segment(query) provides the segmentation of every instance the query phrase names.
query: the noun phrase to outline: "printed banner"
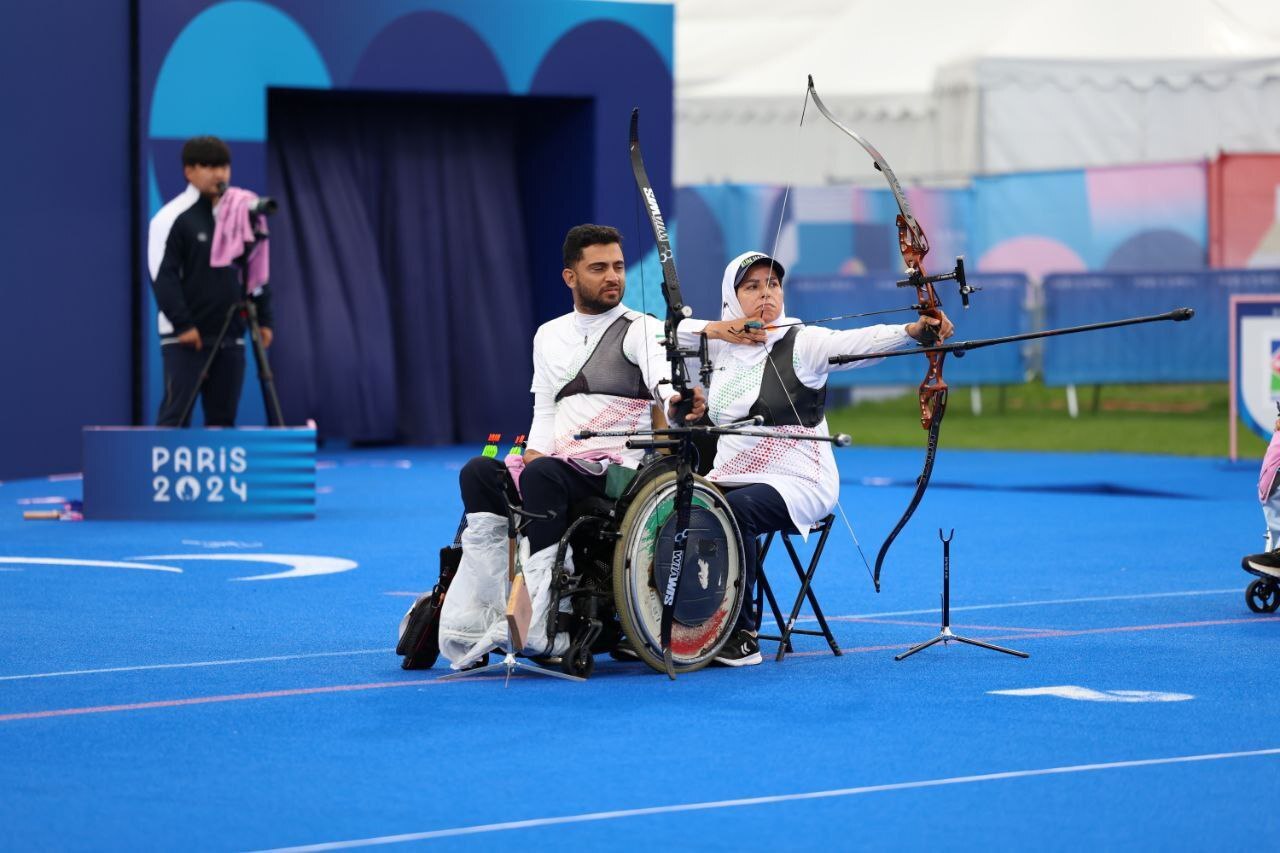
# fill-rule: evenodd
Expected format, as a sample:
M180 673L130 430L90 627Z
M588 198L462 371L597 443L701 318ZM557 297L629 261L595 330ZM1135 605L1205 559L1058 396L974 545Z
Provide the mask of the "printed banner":
M84 515L91 520L197 520L265 518L314 518L316 433L314 428L171 429L167 428L86 427L83 431L84 453Z
M1264 295L1239 295L1231 297L1229 309L1231 369L1230 374L1231 391L1230 454L1233 459L1237 456L1235 425L1238 419L1265 441L1269 441L1274 431L1274 424L1280 413L1280 300L1280 294Z
M1280 153L1259 154L1222 154L1211 165L1209 176L1211 261L1214 267L1260 268L1280 268Z

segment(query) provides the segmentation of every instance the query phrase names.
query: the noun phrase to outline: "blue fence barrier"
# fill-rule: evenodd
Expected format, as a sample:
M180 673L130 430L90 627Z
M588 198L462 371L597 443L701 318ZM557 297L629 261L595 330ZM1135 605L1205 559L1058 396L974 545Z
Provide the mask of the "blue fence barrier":
M882 310L908 305L915 301L915 289L897 287L894 281L883 277L859 276L797 277L786 285L786 306L788 314L799 319L813 319L847 313ZM955 340L996 337L1025 331L1027 278L1021 274L969 275L970 284L982 290L972 296L973 309L963 310L953 282L936 284L944 309L957 327ZM1004 384L1023 382L1025 373L1021 347L1011 345L973 351L961 358L949 357L946 369L946 379L953 385ZM924 373L923 358L898 357L868 367L830 374L830 386L918 384ZM907 323L916 318L911 313L842 321L832 328L849 328L878 323Z
M1189 273L1121 274L1064 274L1047 276L1044 283L1045 323L1048 328L1086 324L1120 318L1163 313L1179 307L1190 307L1196 311L1195 319L1181 324L1159 323L1046 339L1043 354L1044 380L1048 385L1121 383L1225 381L1228 377L1228 301L1236 293L1280 293L1280 270L1225 270Z

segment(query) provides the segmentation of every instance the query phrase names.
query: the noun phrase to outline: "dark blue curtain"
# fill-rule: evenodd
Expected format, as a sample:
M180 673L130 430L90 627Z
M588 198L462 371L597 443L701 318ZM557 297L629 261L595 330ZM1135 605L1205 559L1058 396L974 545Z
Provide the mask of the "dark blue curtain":
M500 108L480 103L299 93L272 93L269 112L269 176L282 210L272 221L272 282L277 340L271 354L287 423L316 419L321 436L361 442L396 441L430 444L482 441L488 432L522 432L529 423L530 346L533 330L530 276L521 211L516 120Z

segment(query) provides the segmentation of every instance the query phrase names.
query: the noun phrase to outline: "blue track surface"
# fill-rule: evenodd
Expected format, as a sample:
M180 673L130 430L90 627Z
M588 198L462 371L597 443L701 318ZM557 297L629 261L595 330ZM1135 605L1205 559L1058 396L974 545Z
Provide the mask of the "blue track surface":
M392 651L396 624L415 593L434 583L437 549L451 538L459 510L455 474L470 450L385 450L326 455L317 521L231 525L23 522L21 499L79 493L79 482L20 481L0 485L0 557L27 560L0 564L0 846L9 849L254 849L407 836L440 849L531 846L644 849L1048 848L1238 849L1272 845L1280 823L1269 797L1280 777L1280 740L1269 713L1279 705L1280 618L1248 612L1239 557L1261 548L1262 518L1253 495L1256 465L1155 457L959 452L943 448L926 500L889 555L878 597L843 525L834 530L815 585L846 654L833 658L819 638L799 638L797 655L746 670L706 670L671 682L642 666L601 659L586 685L536 678L436 682L439 671L403 673ZM837 454L845 481L842 502L870 558L905 505L922 457L918 451L854 450ZM274 580L233 580L282 570L278 565L176 557L150 561L182 572L34 563L32 558L125 561L143 556L294 553L344 558L359 565L342 573ZM952 528L952 621L955 632L1026 650L1029 661L965 646L934 647L900 663L892 655L937 633L941 556L938 527ZM1085 687L1091 700L990 692L1063 686ZM779 550L769 575L787 601L795 584ZM1108 691L1148 691L1194 698L1153 702Z

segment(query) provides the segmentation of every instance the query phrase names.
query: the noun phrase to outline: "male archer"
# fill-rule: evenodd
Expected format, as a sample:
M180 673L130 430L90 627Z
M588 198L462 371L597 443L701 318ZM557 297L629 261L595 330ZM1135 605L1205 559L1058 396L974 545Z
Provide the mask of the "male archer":
M564 242L562 279L573 295L573 310L540 326L533 343L533 416L522 470L510 471L501 461L481 456L468 461L459 477L467 524L461 538L463 554L440 615L440 650L458 670L473 665L482 655L508 642L505 614L508 549L506 537L509 502L518 503L535 518L524 529L522 570L534 612L523 652L527 655L563 655L570 641L563 632L551 640L546 636L547 614L552 606L550 585L556 545L567 528L569 508L589 497L604 497L604 471L610 463L637 467L643 452L626 448L623 437L599 437L578 441L578 432L649 429L653 404L658 403L672 420L679 397L670 384L670 367L661 344L663 326L651 317L624 307L625 269L621 233L609 226L583 224L570 229ZM700 419L706 411L702 389L696 388L689 423Z

